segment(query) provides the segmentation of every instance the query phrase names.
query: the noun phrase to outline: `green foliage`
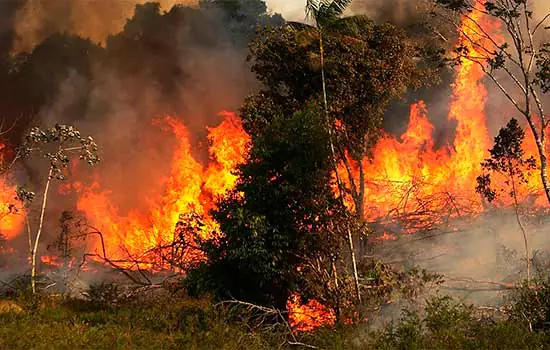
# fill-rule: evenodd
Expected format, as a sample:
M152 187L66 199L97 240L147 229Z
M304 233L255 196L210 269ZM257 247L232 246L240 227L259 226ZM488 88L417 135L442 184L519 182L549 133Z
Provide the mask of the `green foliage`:
M457 302L448 297L437 297L428 301L422 312L404 311L400 319L380 329L371 328L369 324L357 325L341 325L335 328L322 328L310 333L290 335L284 325L261 325L251 328L249 317L257 317L244 308L235 309L222 305L213 305L210 299L190 299L166 295L154 298L141 298L127 299L113 307L104 308L88 300L61 299L43 295L27 296L14 300L0 300L0 348L73 349L121 348L160 349L258 349L291 348L289 340L324 349L389 349L547 349L550 338L548 332L530 331L523 315L532 315L533 305L529 304L534 294L532 288L521 287L520 299L514 299L510 318L480 316L474 307ZM539 307L546 295L541 293L535 308ZM524 293L531 295L526 298Z
M402 96L408 88L417 88L429 81L435 81L434 68L423 59L417 60L423 53L413 46L403 31L389 24L377 25L363 15L336 20L323 28L325 68L329 112L331 117L342 121L344 131L339 136L339 141L357 157L364 155L376 141L379 135L383 116L390 101ZM250 46L250 57L253 71L263 84L263 89L243 106L241 114L246 129L253 137L261 132L263 127L272 119L282 115L290 115L312 101L320 104L322 93L319 34L316 29L305 25L292 24L284 27L270 28L263 30ZM274 111L270 115L266 108Z
M427 302L423 315L416 312L404 311L402 318L395 324L391 324L381 331L375 333L375 349L492 349L496 348L505 349L523 349L546 348L549 339L547 335L529 332L523 325L512 319L508 320L495 318L485 318L478 314L474 307L457 302L448 297L437 297Z
M512 319L521 324L528 330L541 331L546 332L550 331L550 280L546 277L533 280L530 284L524 283L516 288L510 299L511 303L509 313Z
M321 27L328 23L337 19L342 15L344 11L348 8L352 1L350 0L306 0L306 16L309 18L314 19L317 25Z
M517 186L526 183L528 173L536 168L536 160L532 157L526 158L522 146L525 137L525 133L519 124L516 119L512 118L505 127L501 128L494 140L494 144L493 148L489 150L491 156L481 164L483 169L487 173L478 177L476 191L484 196L490 203L497 198L497 190L491 187L491 173L499 173L504 175L506 188L501 188L500 191L509 191L509 195L513 198L517 195Z
M35 297L17 300L17 305L24 311L0 311L0 348L71 349L183 349L275 349L283 342L286 335L279 332L269 332L265 330L251 330L241 323L228 321L226 309L213 307L208 299L192 300L167 296L160 298L129 301L112 308L101 308L90 301L76 300L60 300L54 297L34 296Z
M212 291L221 299L234 298L283 309L291 292L298 289L301 278L297 269L303 263L334 248L327 236L329 222L338 216L340 211L332 194L329 180L331 171L326 129L318 109L312 108L285 119L279 119L270 124L255 140L246 164L241 166L238 171L239 179L234 191L219 203L218 209L211 212L224 234L218 241L210 241L204 246L208 257L208 264L191 273L188 281L191 292Z

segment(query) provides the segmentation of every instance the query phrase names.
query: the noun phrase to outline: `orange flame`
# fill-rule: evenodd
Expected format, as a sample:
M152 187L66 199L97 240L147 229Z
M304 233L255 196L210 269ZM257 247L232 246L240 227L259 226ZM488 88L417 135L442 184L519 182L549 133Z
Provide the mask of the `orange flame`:
M213 207L215 199L234 186L237 177L230 172L244 159L249 138L242 128L239 118L230 112L221 112L224 120L218 127L208 129L209 134L211 162L206 167L194 158L187 128L178 120L169 116L158 122L169 127L179 142L173 158L171 173L164 184L165 190L163 194L150 201L150 209L146 212L131 211L125 216L119 214L119 210L111 203L108 191L102 191L100 185L97 181L90 187L85 188L81 184L77 184L80 194L77 206L104 235L107 255L110 259L124 259L130 256L138 256L151 248L171 242L174 236L174 231L181 214L195 213L207 216L201 234L207 236L218 230L214 221L208 218L208 209ZM102 248L98 240L95 251L101 252Z
M0 178L0 235L9 240L13 238L22 230L24 222L24 215L17 209L15 197L16 197L16 186L12 185L10 179L10 174L6 174ZM4 158L5 154L8 150L4 144L0 143L0 164L4 164Z
M367 178L365 186L364 213L366 218L374 220L393 214L439 212L445 210L452 215L461 215L460 210L466 208L472 213L477 213L483 210L481 197L475 193L476 179L482 172L480 163L488 156L488 149L493 146L486 126L485 105L488 93L482 81L485 75L479 64L465 58L456 69L456 80L452 87L453 92L448 119L456 123L456 132L453 144L434 150L433 126L429 120L427 108L422 100L411 106L408 128L400 139L385 134L375 147L372 159L365 158L362 162ZM478 45L490 45L475 22L479 24L485 32L499 34L500 26L478 11L473 11L470 19L463 19L462 29L472 41L462 35L460 39L462 45L466 47L471 57L483 57ZM540 204L543 200L540 182L535 173L531 175L528 184L519 196L523 201L535 193ZM527 153L534 153L536 149L529 137L524 146ZM338 171L346 177L346 168L342 164ZM354 164L353 177L358 178L357 164ZM501 200L505 205L512 202L503 196ZM352 200L348 200L349 207L353 208Z
M302 304L299 294L292 294L287 303L287 310L289 310L289 322L292 328L297 331L307 332L326 325L334 325L336 318L334 311L328 308L317 301L312 299L305 304Z

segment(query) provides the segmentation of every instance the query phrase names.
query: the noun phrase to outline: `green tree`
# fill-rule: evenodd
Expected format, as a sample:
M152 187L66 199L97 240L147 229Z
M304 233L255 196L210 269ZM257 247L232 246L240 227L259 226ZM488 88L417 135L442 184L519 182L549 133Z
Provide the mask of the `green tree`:
M224 235L217 240L207 242L204 247L209 261L189 275L189 288L192 293L207 290L214 291L219 299L234 298L269 306L284 310L290 294L304 285L304 274L298 270L302 265L316 257L335 253L338 240L331 241L330 222L334 222L343 211L332 194L331 185L327 180L330 176L331 169L328 137L321 111L315 107L295 114L291 117L274 121L255 140L249 154L248 162L238 169L239 179L235 189L226 197L212 213Z
M326 84L324 47L323 43L324 29L325 25L329 25L336 22L350 4L352 0L308 0L306 3L306 14L309 18L314 20L318 34L319 40L319 52L322 86L323 106L325 115L327 131L328 130L332 164L336 177L337 185L340 192L340 199L344 205L344 187L339 173L333 133L333 129L335 121L331 118L328 107ZM357 267L355 252L351 230L348 228L348 241L350 253L352 259L352 263L357 298L360 302L360 296Z
M365 177L362 161L379 138L384 113L390 101L403 95L408 87L419 87L433 76L435 57L420 59L425 56L401 30L389 24L377 25L364 16L339 18L348 2L344 1L308 2L308 12L316 22L316 27L298 23L291 23L285 27L265 28L251 45L250 56L253 71L263 84L262 90L257 94L248 98L240 111L244 127L252 136L261 135L264 129L275 120L290 115L311 101L316 101L322 106L327 132L333 172L336 176L341 199L350 196L355 204L355 214L360 221L364 221L364 207ZM350 246L350 255L354 261L353 239L351 230L347 239ZM345 163L346 173L340 175L337 166L341 162ZM359 178L354 177L353 166L359 167ZM356 283L359 277L353 268ZM338 120L341 127L335 128Z
M434 77L435 57L426 58L406 36L403 31L389 24L377 25L364 16L353 16L339 19L323 26L323 61L330 130L333 134L335 150L339 161L349 161L344 155L347 150L355 161L363 160L380 135L383 116L389 102L402 96L408 89L421 86ZM318 29L306 25L293 23L284 27L268 28L262 31L251 45L249 58L252 62L252 69L263 86L260 92L246 99L241 111L244 127L254 138L274 119L290 115L311 101L317 101L324 106L323 82ZM364 210L362 181L365 175L361 170L360 180L351 176L344 192L352 194L357 215L362 218ZM337 129L334 124L336 120L341 121L341 127ZM363 169L359 161L356 166Z
M42 195L42 203L40 207L39 222L34 239L32 236L30 222L28 218L29 213L27 212L27 222L29 246L31 259L31 284L33 293L36 293L36 260L38 247L43 227L45 214L50 186L53 180L64 180L66 176L66 172L73 156L84 161L90 165L96 164L99 160L97 146L92 137L83 137L77 129L72 126L58 124L53 127L48 129L42 129L38 127L32 128L26 137L21 149L20 157L28 157L34 154L38 154L47 160L48 167L48 171ZM17 192L17 196L25 205L28 209L30 203L35 197L35 193L20 187Z
M486 159L482 164L482 168L486 173L478 177L476 191L481 194L490 202L494 201L499 194L492 184L491 174L500 174L504 176L504 184L509 188L501 188L500 192L508 191L509 196L513 199L513 203L517 222L522 234L524 242L525 255L527 271L527 282L529 282L531 275L531 262L530 253L526 231L521 221L520 217L518 197L518 187L522 184L527 183L527 174L536 168L536 160L532 157L526 157L522 147L525 136L526 135L516 119L512 118L505 127L501 128L498 134L495 138L493 148L489 150L490 154L490 158Z

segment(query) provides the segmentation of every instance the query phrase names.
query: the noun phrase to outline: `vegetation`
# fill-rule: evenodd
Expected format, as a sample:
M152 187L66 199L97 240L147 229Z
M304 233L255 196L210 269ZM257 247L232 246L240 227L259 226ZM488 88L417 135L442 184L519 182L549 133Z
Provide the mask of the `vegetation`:
M550 205L550 185L547 176L546 136L548 132L548 116L545 110L544 95L549 92L550 72L549 42L544 39L544 31L548 29L549 14L534 14L533 5L524 0L504 1L488 1L482 2L467 0L434 0L439 6L449 11L442 16L452 24L474 49L472 51L462 44L453 50L457 60L468 60L481 68L528 124L537 147L540 176L549 203ZM508 38L503 38L484 29L480 14L489 16L496 25L502 26ZM462 27L460 23L462 17L469 21L469 25Z
M49 129L43 130L37 127L33 128L26 137L21 149L20 157L27 157L35 153L39 154L47 160L48 168L48 174L45 180L44 189L42 195L42 202L39 212L39 220L35 236L32 236L30 219L27 212L26 218L29 247L29 254L31 258L31 282L33 293L36 293L36 260L38 248L43 227L49 192L51 182L55 179L60 180L65 179L67 171L70 165L73 157L84 161L90 165L93 165L99 162L98 148L92 137L83 137L78 130L71 126L57 124L53 127ZM25 207L29 208L31 203L35 197L35 193L19 187L17 191L17 198L24 203Z
M536 169L536 160L532 157L526 157L522 147L525 136L524 132L519 125L516 119L511 119L505 127L501 128L495 139L494 147L489 151L491 157L487 159L482 163L482 167L486 174L480 175L477 179L478 185L475 190L484 196L488 202L493 202L499 194L492 184L491 175L499 174L504 176L504 188L500 188L499 192L503 192L507 191L509 196L513 199L513 204L518 225L521 231L524 244L527 275L527 280L529 283L531 276L531 254L525 229L520 217L520 211L518 197L519 186L527 183L527 176L529 172Z
M209 259L201 268L200 280L194 282L197 288L214 290L221 299L234 298L274 307L284 310L289 296L294 291L303 289L298 287L304 274L297 271L298 267L317 259L330 262L330 255L335 259L338 254L338 239L333 236L331 225L341 220L342 211L332 194L329 178L331 169L325 122L316 107L296 114L289 119L273 121L255 140L247 162L238 169L239 180L234 190L213 212L213 216L220 224L223 237L206 245L205 249Z
M108 38L104 47L68 34L52 35L30 52L1 58L0 76L14 87L16 98L0 112L25 114L11 143L22 141L19 153L10 155L13 161L24 159L44 168L45 178L34 181L43 187L35 231L27 214L30 274L0 284L0 348L40 348L37 338L48 348L232 348L263 349L304 347L315 348L433 349L490 348L532 349L549 347L550 282L544 273L534 279L531 269L533 258L519 211L517 195L527 173L537 168L535 158L527 158L521 147L526 135L515 118L501 129L479 176L477 191L492 203L502 191L510 194L524 241L528 280L516 287L508 286L510 298L502 309L480 309L439 295L426 297L428 287L440 285L443 276L411 266L385 263L375 256L357 256L354 243L370 233L365 216L365 183L368 177L363 166L382 134L383 118L391 102L403 97L411 89L423 88L438 80L443 65L440 48L419 49L418 40L394 25L376 23L365 16L342 17L351 0L308 0L306 9L315 26L283 21L280 16L268 14L264 1L224 0L200 0L197 7L176 6L163 14L156 3L139 4L121 32ZM52 181L66 178L72 160L80 159L94 166L99 160L96 142L68 124L57 124L52 128L28 127L37 115L34 110L57 110L54 101L63 83L84 80L82 92L58 109L86 116L97 85L92 72L102 70L102 79L114 79L125 89L144 81L155 87L154 103L149 103L150 91L141 88L120 104L143 106L148 114L189 111L178 102L189 91L181 86L196 83L195 67L213 51L224 53L223 59L236 55L239 69L250 68L260 86L243 103L238 113L251 140L245 163L236 168L237 186L220 198L209 214L220 228L209 240L196 238L203 226L199 213L180 213L169 254L164 257L177 277L173 287L167 280L155 285L137 262L135 271L109 261L100 231L104 261L138 285L133 272L148 280L137 287L107 282L89 287L79 300L46 293L36 286L37 256ZM549 91L549 44L535 45L535 36L548 16L532 25L533 15L525 1L487 2L482 8L467 0L435 0L451 23L462 15L480 28L473 13L477 11L504 21L514 45L501 44L484 32L485 43L471 43L485 55L480 58L460 46L453 54L480 65L527 121L537 144L542 183L550 203L545 143L548 121L540 95ZM291 328L288 301L297 294L303 302L314 299L333 312L334 322L307 334ZM54 244L67 267L79 216L64 210L60 222L61 232ZM391 304L409 303L415 307L387 325L382 317ZM183 248L191 244L205 256L199 263L184 261ZM502 69L520 91L522 103L498 80ZM29 214L35 193L20 187L16 194ZM211 64L202 71L216 77L218 64ZM504 177L505 188L494 189L494 178ZM114 108L109 99L100 114ZM247 43L249 58L247 67L244 60ZM31 284L32 294L20 287ZM132 134L133 146L141 140ZM5 243L0 239L0 258ZM6 136L1 124L0 137Z
M262 323L258 313L239 305L214 304L209 298L192 299L176 294L145 294L120 298L121 293L113 285L107 284L92 286L87 300L73 300L41 295L21 295L14 299L0 299L0 348L57 348L62 349L79 348L84 349L107 348L174 349L178 348L203 349L270 349L274 348L367 349L495 349L522 349L547 348L550 339L547 331L549 282L538 279L535 289L525 286L520 287L514 293L507 308L500 310L480 310L447 297L433 297L421 311L403 311L402 316L381 327L372 327L369 323L356 325L341 325L335 329L323 328L307 333L290 333L283 323L278 324Z

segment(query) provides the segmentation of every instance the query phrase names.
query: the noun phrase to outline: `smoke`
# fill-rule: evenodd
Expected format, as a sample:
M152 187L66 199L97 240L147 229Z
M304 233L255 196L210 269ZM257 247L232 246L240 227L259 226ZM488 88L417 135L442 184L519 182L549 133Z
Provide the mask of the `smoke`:
M281 17L266 14L261 2L241 1L246 8L223 8L215 5L160 7L150 4L138 5L127 17L125 4L114 6L117 16L112 13L102 19L108 26L90 20L80 23L75 19L87 8L93 16L109 11L107 1L89 2L52 1L34 4L52 12L34 14L25 7L19 8L18 16L29 15L28 36L20 36L19 48L33 48L18 68L16 81L23 82L18 90L26 104L34 106L36 116L33 123L48 127L56 123L74 124L84 135L92 135L100 147L102 162L93 170L81 164L68 181L80 181L87 185L98 179L102 191L110 192L109 199L122 215L134 210L148 209L149 200L164 192L164 179L170 174L174 153L179 141L168 128L153 122L169 115L180 120L188 127L195 159L205 165L208 157L207 126L217 126L222 119L217 114L223 110L236 111L246 96L256 90L258 86L246 60L247 45L254 34L257 25L282 23ZM59 231L57 220L61 211L75 209L75 197L59 194L52 190L44 235L46 243ZM40 194L48 166L35 158L22 165L24 174L17 182ZM102 40L101 46L74 36L73 33ZM24 238L21 234L16 245L25 246ZM59 30L71 32L47 36ZM20 35L24 32L19 22L17 30ZM163 6L173 3L165 1Z
M122 30L128 18L132 16L136 5L145 3L151 0L128 0L124 1L112 0L95 0L91 1L79 0L5 0L0 5L0 15L7 14L14 11L2 10L6 7L18 9L15 15L15 21L5 21L0 17L1 22L9 31L13 29L16 35L16 39L12 46L13 52L29 52L39 43L50 35L59 32L68 32L91 40L96 43L104 44L107 37L116 34ZM287 20L300 21L304 20L305 15L304 11L305 1L266 0L268 7L273 13L281 13ZM162 11L168 11L175 5L198 6L199 0L154 0L161 5Z
M111 0L96 0L92 1L78 0L26 0L17 11L15 19L15 32L17 37L13 47L13 52L29 52L40 42L52 34L59 32L69 32L91 40L97 43L104 43L108 35L116 34L122 30L127 18L131 18L136 4L143 4L147 0L129 0L125 1ZM168 10L175 4L195 5L198 0L157 0L163 10Z
M385 1L369 0L354 0L350 7L350 12L356 15L363 14L368 16L377 22L388 22L403 27L425 19L427 7L427 0L389 0Z
M14 33L14 29L16 12L19 7L21 3L21 0L5 0L0 2L0 55L3 55L8 52L11 48L13 44Z
M303 22L305 19L305 10L306 0L267 0L266 3L269 9L275 12L282 14L286 20L293 21L298 21Z
M442 293L449 294L468 303L497 306L502 304L506 295L505 286L512 286L526 277L526 267L525 250L522 233L513 210L500 210L496 212L486 213L473 220L453 220L449 229L437 228L423 235L419 234L403 237L402 239L376 246L376 255L401 267L410 268L417 266L444 275L444 282L440 289ZM544 272L547 267L544 262L550 249L547 224L538 220L530 220L524 215L520 215L527 234L532 262L532 274Z

